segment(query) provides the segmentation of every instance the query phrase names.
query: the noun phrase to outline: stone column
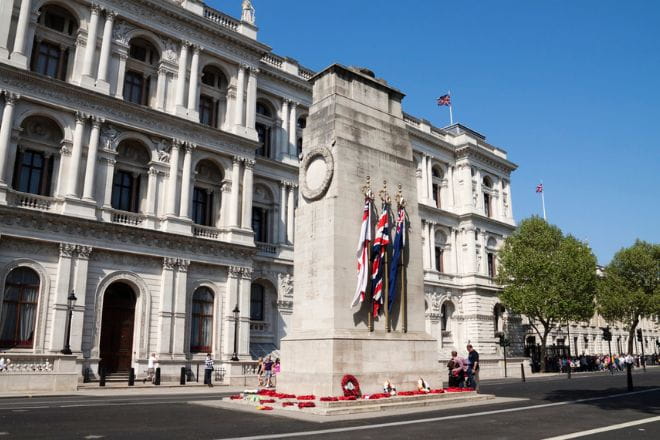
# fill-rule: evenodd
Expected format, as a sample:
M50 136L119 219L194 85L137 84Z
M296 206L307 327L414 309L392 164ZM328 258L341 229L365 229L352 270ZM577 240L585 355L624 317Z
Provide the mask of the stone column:
M289 152L290 156L296 158L297 156L296 136L297 120L297 107L298 103L294 102L290 102L290 112L289 133Z
M294 243L294 216L295 202L294 198L296 185L290 183L288 192L287 211L287 238L289 243L292 244Z
M103 33L97 77L98 82L107 82L108 67L111 55L112 37L112 32L114 20L117 14L114 11L106 10L106 16Z
M95 174L97 166L97 157L101 123L105 122L102 118L96 117L92 117L92 126L88 148L87 160L84 181L83 198L90 201L94 201L94 192Z
M93 248L89 246L76 245L76 255L77 255L75 267L73 271L73 276L72 289L75 293L77 300L72 315L71 323L70 344L71 349L74 354L91 349L91 344L87 343L83 346L84 318L88 307L88 302L94 305L94 292L87 292L87 284L89 260Z
M256 115L257 87L257 76L259 69L250 66L249 71L247 90L246 118L246 126L251 129L255 129Z
M228 267L227 284L227 291L223 308L224 316L222 320L223 326L222 337L223 359L228 360L232 357L234 345L235 329L233 313L232 312L236 306L240 306L238 293L242 268L235 266ZM239 333L240 336L240 328Z
M242 198L242 228L251 230L253 195L253 169L255 164L254 160L245 159L244 164Z
M437 270L435 263L436 259L435 244L435 223L430 223L429 231L429 235L430 241L429 239L430 247L430 266L432 270Z
M224 182L221 187L220 213L220 225L225 228L230 226L230 212L231 200L232 182Z
M177 266L175 286L174 301L173 355L179 357L184 356L184 347L187 334L186 329L186 313L187 291L187 274L190 261L182 259L177 259Z
M156 109L163 111L165 104L165 92L167 84L167 71L165 67L161 65L158 70L158 74L156 96Z
M459 274L463 272L461 269L461 253L462 249L459 238L459 229L452 229L452 233L454 237L454 254L455 274Z
M87 43L84 55L82 73L83 77L91 77L92 73L92 68L97 42L97 32L100 8L100 6L96 4L91 4L91 14L90 21L88 26Z
M286 243L287 229L286 223L287 211L287 183L282 181L279 185L280 185L281 192L279 220L279 226L278 230L279 234L279 238L278 242L283 244Z
M146 210L146 214L152 216L156 214L156 189L157 185L158 171L154 167L150 167L148 171L147 199Z
M427 269L429 266L428 262L430 253L428 250L429 241L428 234L428 223L423 219L421 223L422 227L421 229L422 241L422 255L423 269Z
M9 147L11 139L14 121L14 112L16 103L20 96L16 94L5 92L5 104L2 119L2 124L0 127L0 186L6 185L5 177L6 175L5 170L9 153Z
M54 293L54 299L48 309L51 315L51 321L48 328L51 333L49 350L56 352L62 350L64 343L64 333L67 317L67 299L72 287L71 282L71 278L73 266L73 260L76 250L76 246L68 243L60 243L59 248L59 258L55 280Z
M482 214L484 213L483 208L483 197L481 177L481 172L479 168L476 168L475 176L476 182L476 202L474 205L474 209L478 212Z
M192 153L195 147L194 144L187 142L185 145L185 152L183 164L182 175L181 191L179 215L187 219L190 219L190 195L191 191L192 161Z
M238 346L239 356L242 359L249 359L250 357L249 351L250 337L250 310L251 288L251 283L252 269L248 268L242 268L241 277L239 281L239 304L240 314Z
M179 58L178 73L175 98L175 102L177 109L182 109L185 105L184 98L185 100L185 89L186 81L188 50L188 46L191 44L187 41L182 41L181 46Z
M238 217L239 213L239 203L240 205L239 197L240 181L239 183L240 175L240 168L241 158L235 156L233 159L232 178L231 187L231 196L230 219L229 225L233 227L238 227L240 226Z
M284 155L288 155L289 151L288 145L289 117L289 99L284 99L282 103L282 115L281 113L282 125L278 148L278 158L281 159Z
M199 66L200 47L194 44L193 49L193 54L191 63L190 78L189 88L188 95L188 103L187 107L189 115L195 115L198 111L197 107L198 97Z
M234 124L237 126L243 126L244 101L245 91L245 71L248 66L241 64L238 69L237 88L236 105L234 111Z
M66 196L71 197L78 197L77 193L78 187L78 181L80 173L80 165L82 157L82 139L85 127L85 123L88 116L80 112L76 112L75 118L76 122L74 133L71 159L70 166L68 170L68 181L66 193Z
M428 191L428 158L427 154L423 154L421 163L422 185L422 193L420 196L420 200L428 200L429 196Z
M454 167L448 164L447 169L448 190L449 198L447 205L445 209L449 208L453 211L455 207L454 186L454 180L453 175Z
M22 0L21 3L19 16L16 31L13 49L13 53L11 54L11 58L21 65L27 67L28 63L27 56L28 51L27 44L27 39L31 10L31 6L32 0Z
M179 165L179 153L180 141L176 140L173 140L170 155L170 172L168 180L165 208L165 214L168 215L176 216L178 212L176 208L176 200Z
M164 257L161 279L160 306L160 314L155 315L159 318L158 333L160 337L157 350L161 355L171 355L173 351L172 345L174 325L173 321L174 303L174 271L177 266L177 262L175 258Z
M506 219L508 220L512 220L513 218L512 211L512 199L513 201L512 194L512 187L510 181L508 181L507 184L507 190L508 200L507 198L508 205L506 211Z
M105 187L103 207L106 208L111 208L112 198L112 188L114 176L114 168L117 160L105 158L102 160L106 163L105 180Z
M123 99L123 93L125 76L126 66L127 57L128 57L127 53L119 53L119 62L117 82L115 94L115 97L119 99Z
M0 58L5 59L9 59L9 34L11 23L13 8L13 0L0 2Z
M427 177L427 197L431 204L432 203L433 203L434 198L433 189L433 172L432 174L433 160L431 156L427 157L427 171L426 169ZM434 261L433 264L435 264Z

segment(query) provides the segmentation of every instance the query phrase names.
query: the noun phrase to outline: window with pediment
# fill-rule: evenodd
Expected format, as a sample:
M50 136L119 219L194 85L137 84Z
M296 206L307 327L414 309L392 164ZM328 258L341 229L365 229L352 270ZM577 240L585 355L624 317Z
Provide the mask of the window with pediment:
M40 8L36 26L30 66L32 71L60 80L66 80L69 72L69 61L75 51L75 43L78 27L78 20L66 9L60 6L48 3Z
M32 116L25 119L21 125L21 132L19 137L12 179L12 187L15 191L45 196L51 196L53 191L53 180L54 162L59 160L63 134L62 130L57 123L47 117L39 116Z
M151 102L152 93L154 93L152 85L157 82L157 70L160 59L160 54L153 43L144 38L137 37L130 40L126 69L124 76L123 95L124 100L136 104L148 106Z
M124 140L119 145L117 149L117 160L114 173L113 180L111 202L112 208L117 210L138 213L141 209L142 200L146 194L146 190L148 167L151 158L148 150L140 141L132 140Z
M228 81L226 76L219 68L210 65L203 68L202 72L200 88L199 111L200 123L216 128L222 128L226 118Z
M220 224L220 209L222 201L222 187L224 175L222 169L214 162L210 160L202 160L197 165L195 169L195 179L193 193L192 218L194 223L205 226L216 227Z
M256 122L255 127L258 137L259 147L256 151L256 154L263 157L272 158L273 153L273 141L272 139L276 131L275 128L275 124L274 111L269 103L262 100L258 100L256 106Z

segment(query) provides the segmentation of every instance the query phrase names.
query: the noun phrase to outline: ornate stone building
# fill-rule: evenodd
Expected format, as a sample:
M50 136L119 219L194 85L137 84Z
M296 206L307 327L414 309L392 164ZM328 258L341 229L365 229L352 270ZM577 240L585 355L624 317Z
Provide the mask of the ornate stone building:
M110 373L134 368L142 375L149 353L157 353L164 375L176 375L181 367L201 362L207 352L226 362L235 354L244 362L277 350L295 303L292 279L297 180L313 72L258 41L254 10L247 1L240 21L197 0L2 0L0 7L0 309L0 350L11 353L17 363L32 356L56 360L66 341L67 297L74 292L70 339L77 372L97 372L100 360ZM438 358L446 358L453 347L461 349L470 340L486 358L498 359L496 331L515 333L521 349L524 329L499 306L493 277L497 269L496 255L504 237L514 230L510 173L516 168L504 151L487 143L483 136L459 124L442 129L408 115L405 119L415 151L422 223L412 229L423 236L428 331L438 338Z

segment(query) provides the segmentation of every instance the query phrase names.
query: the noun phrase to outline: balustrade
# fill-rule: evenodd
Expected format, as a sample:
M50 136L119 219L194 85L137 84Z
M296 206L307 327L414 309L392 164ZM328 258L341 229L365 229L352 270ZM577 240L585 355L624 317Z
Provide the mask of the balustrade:
M217 24L220 26L227 28L233 31L238 31L240 23L239 21L212 8L206 7L204 9L204 17Z

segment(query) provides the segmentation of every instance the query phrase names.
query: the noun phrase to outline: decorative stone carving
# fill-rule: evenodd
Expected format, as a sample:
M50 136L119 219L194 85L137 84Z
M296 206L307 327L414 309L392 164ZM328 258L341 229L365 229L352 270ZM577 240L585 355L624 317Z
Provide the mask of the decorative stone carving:
M279 297L285 297L289 298L293 297L293 277L289 274L278 274L278 288L280 293Z
M254 25L256 20L255 13L255 9L252 4L251 0L243 0L242 5L242 10L241 21Z
M301 166L303 170L301 182L303 196L309 200L318 200L324 196L330 185L334 171L334 162L332 154L328 148L324 147L317 147L309 152L305 157Z
M177 259L175 258L165 257L163 260L163 269L172 270L174 270L177 266Z
M156 148L157 152L158 160L162 162L169 163L170 155L168 151L167 152L168 146L169 148L168 143L165 139L161 139L157 144Z
M178 46L176 42L170 39L163 40L164 49L162 58L166 61L173 63L177 62L178 56Z
M67 257L71 258L75 255L76 249L76 245L68 243L60 243L59 249L59 253L60 257Z
M93 249L91 246L79 245L76 246L76 251L79 258L87 260L87 258L88 260Z
M114 23L112 36L113 40L119 43L126 45L129 43L127 34L135 28L133 26L124 21L118 21Z
M182 272L187 272L190 264L190 260L182 259L178 258L180 259L177 259L177 266L179 271Z
M109 125L103 129L101 137L101 142L104 149L111 151L116 152L117 143L116 140L119 133L113 126Z

